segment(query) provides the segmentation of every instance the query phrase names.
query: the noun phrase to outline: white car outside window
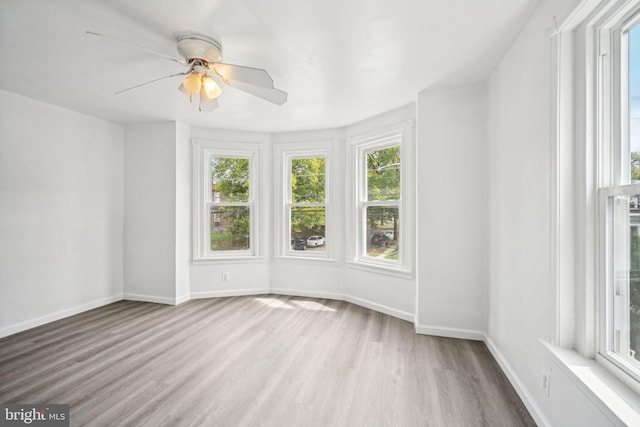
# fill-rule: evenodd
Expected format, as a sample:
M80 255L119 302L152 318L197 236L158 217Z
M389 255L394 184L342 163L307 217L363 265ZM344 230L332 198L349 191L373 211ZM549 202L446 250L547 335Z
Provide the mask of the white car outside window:
M325 240L323 236L310 236L307 240L307 246L310 247L315 247L320 246L325 244Z

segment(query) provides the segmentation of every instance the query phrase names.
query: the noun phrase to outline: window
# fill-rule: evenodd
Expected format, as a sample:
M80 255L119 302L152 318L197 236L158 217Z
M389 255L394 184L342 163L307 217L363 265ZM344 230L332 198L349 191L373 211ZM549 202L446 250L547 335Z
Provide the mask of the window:
M209 249L213 252L234 251L249 251L251 247L251 214L249 170L250 160L246 158L218 157L213 154L210 158L210 179L211 197L208 202L211 219L210 228L210 245Z
M258 174L261 149L260 144L248 143L229 143L194 140L194 217L193 256L195 262L218 259L244 257L254 257L260 254L260 234L257 229L259 222L259 198L260 194Z
M603 89L598 102L601 109L600 126L602 130L600 163L603 173L599 190L599 213L601 221L601 241L600 246L601 262L601 304L604 308L604 315L601 319L600 355L636 380L640 382L640 23L640 17L637 13L629 19L618 20L621 24L603 30L600 34L601 61L599 78Z
M336 240L336 226L340 227L335 220L335 201L337 190L332 186L335 162L333 157L338 141L298 142L290 142L275 144L274 170L275 201L278 211L276 225L274 232L274 252L279 257L303 258L317 260L335 260L339 253L340 245Z
M400 155L400 145L394 145L387 147L378 147L362 151L362 165L366 167L364 179L366 183L360 202L360 207L363 217L363 222L365 242L363 246L366 250L362 255L376 260L398 262L400 255L400 249L398 242L402 237L399 232L400 204L401 200Z
M290 251L306 251L318 253L324 253L328 243L326 237L326 214L327 210L326 195L326 157L289 157L287 164L289 181L286 207L290 245Z
M405 125L391 128L366 136L350 139L353 170L353 205L348 215L352 217L352 236L351 249L353 265L365 268L382 268L388 271L403 274L411 273L413 264L415 236L407 232L409 223L413 224L414 216L409 215L414 209L414 198L406 196L413 193L412 180L407 178L414 175L413 164L408 160L416 157L411 155L413 148L413 126L411 121Z

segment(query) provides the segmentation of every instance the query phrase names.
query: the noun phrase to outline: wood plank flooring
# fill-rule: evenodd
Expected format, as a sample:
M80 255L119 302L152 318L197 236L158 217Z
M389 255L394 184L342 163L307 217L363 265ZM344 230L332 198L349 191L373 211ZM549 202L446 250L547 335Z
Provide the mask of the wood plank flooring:
M268 295L191 300L178 306L122 301L42 326L0 340L0 403L60 403L71 404L71 426L496 426L532 426L536 425L484 344L480 342L416 335L413 324L342 301Z

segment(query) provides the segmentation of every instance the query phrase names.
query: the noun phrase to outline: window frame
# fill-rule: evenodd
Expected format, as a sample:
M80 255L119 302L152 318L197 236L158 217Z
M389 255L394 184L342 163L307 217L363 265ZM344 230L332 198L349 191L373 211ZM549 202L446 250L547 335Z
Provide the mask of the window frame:
M357 149L357 167L359 175L358 198L358 215L359 219L358 232L359 232L358 239L359 245L357 259L364 262L374 264L391 267L402 266L405 254L402 245L404 238L404 230L402 229L404 210L403 203L404 199L402 190L404 182L402 171L402 160L404 156L401 141L401 135L393 135L362 144ZM397 146L400 150L400 196L399 200L369 201L368 157L368 153L377 150L389 149ZM372 207L382 207L397 208L400 221L400 240L398 244L399 254L398 260L394 260L378 259L367 254L368 248L368 221L367 210Z
M193 251L192 255L194 263L206 263L224 260L248 260L261 258L263 252L262 245L262 236L263 232L261 211L262 207L261 175L263 144L250 142L233 142L193 139L193 181L194 185L193 202ZM211 250L210 238L211 230L210 207L215 206L237 206L248 206L250 210L250 246L248 250L228 251L215 251ZM224 158L240 158L249 160L249 197L247 202L214 202L212 197L211 166L211 161L213 157Z
M598 164L601 174L597 188L598 200L598 241L597 246L599 261L598 290L598 334L596 359L637 391L640 391L640 364L631 362L616 352L616 313L629 297L627 290L617 291L613 260L615 248L613 244L617 229L613 225L616 221L613 205L615 197L640 194L640 184L630 182L628 153L630 152L628 132L623 129L628 128L628 54L628 31L633 27L640 24L640 7L636 6L633 10L615 10L604 24L599 27L597 40L598 46L597 80L599 88L597 96L599 133L598 138L599 153ZM619 227L629 227L626 222Z
M275 162L274 168L275 172L274 180L276 192L276 205L279 212L275 219L275 229L274 250L275 258L292 259L302 259L318 261L336 261L339 250L338 234L337 230L338 226L336 215L336 200L335 176L337 172L335 165L336 160L334 154L339 140L327 140L329 141L305 142L290 142L274 144ZM293 205L323 205L325 209L325 251L293 251L290 244L291 236L290 210ZM292 182L291 163L292 159L314 158L323 157L325 161L325 203L301 204L292 204Z
M289 152L285 154L284 165L287 172L287 181L286 179L287 191L285 197L285 216L284 214L286 238L288 243L292 239L291 232L291 211L293 207L323 207L325 211L325 239L324 250L316 252L298 251L291 250L291 245L285 245L285 256L295 256L327 258L327 254L331 245L336 242L329 242L327 235L327 218L329 207L328 199L329 193L329 182L330 178L327 172L328 168L328 152L325 150L314 150L301 153L297 153ZM324 189L324 202L303 203L301 202L292 203L293 195L292 183L293 179L292 168L292 161L299 159L310 159L312 158L324 158L325 162L324 167L325 176Z
M389 274L404 278L412 278L414 273L415 243L415 233L408 233L409 230L415 230L415 178L414 119L371 132L348 138L348 161L350 168L351 191L348 195L347 212L349 228L348 257L347 264L351 267ZM398 206L399 228L399 260L379 260L367 255L367 231L366 206L385 205L385 202L367 201L367 167L366 152L376 149L388 148L393 146L400 146L400 200L389 203Z

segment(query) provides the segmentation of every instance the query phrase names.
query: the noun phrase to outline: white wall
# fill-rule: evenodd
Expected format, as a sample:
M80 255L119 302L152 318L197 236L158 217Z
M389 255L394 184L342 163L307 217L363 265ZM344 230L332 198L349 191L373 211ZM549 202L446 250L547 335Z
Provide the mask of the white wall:
M176 122L162 122L127 126L125 130L124 167L125 197L124 226L124 264L125 298L171 304L175 303L176 287Z
M176 123L176 208L176 246L175 250L176 280L175 296L177 304L190 298L190 275L191 253L191 232L192 208L191 204L192 188L192 170L191 166L192 160L191 128L181 123Z
M6 335L120 299L123 291L123 252L122 247L123 219L123 127L0 90L0 224L0 336Z
M418 97L417 149L418 215L418 314L416 329L422 333L480 339L486 329L485 310L485 298L488 288L487 243L487 196L486 185L487 165L485 125L486 119L486 99L484 86L470 86L453 89L421 92Z
M274 240L270 286L272 292L281 294L300 295L343 299L344 264L343 260L345 235L343 222L344 202L344 145L345 133L344 129L328 129L320 131L316 131L281 133L272 135L273 170L274 202L271 228L276 233L285 235L289 232L283 229L281 207L285 197L281 171L285 166L282 162L282 150L294 150L298 147L308 147L308 149L325 149L331 146L327 164L329 180L328 201L330 208L335 215L327 218L328 227L326 233L328 255L330 260L305 259L301 257L297 259L283 257L276 251L280 250Z
M410 321L414 321L416 309L416 280L413 272L406 277L387 274L383 271L367 270L348 262L345 266L344 281L344 293L347 300ZM347 140L373 132L403 124L416 118L416 103L411 103L401 107L352 125L346 128L345 133ZM406 201L406 211L407 230L415 230L416 223L414 197ZM405 158L407 167L414 168L415 164L409 165L410 161L415 161L415 145L413 141L408 141L402 153ZM346 225L344 238L345 252L348 258L349 240L352 236ZM409 188L409 194L415 194L415 181L405 183ZM415 256L410 254L409 265L416 267ZM414 233L404 237L412 240L408 247L413 247ZM347 200L354 196L347 190L345 194ZM344 221L345 225L350 221L345 214ZM354 165L344 165L347 171ZM346 176L344 182L348 183L350 178Z
M581 392L564 373L556 368L538 339L550 340L552 317L556 315L552 302L552 281L550 277L550 239L551 113L551 53L549 36L552 32L554 17L567 2L543 1L491 76L488 83L489 199L489 253L490 283L488 321L488 343L539 423L557 426L573 425L588 426L604 426L613 425L610 419L594 405L590 398ZM543 369L551 370L551 388L548 398L543 392L538 381Z

